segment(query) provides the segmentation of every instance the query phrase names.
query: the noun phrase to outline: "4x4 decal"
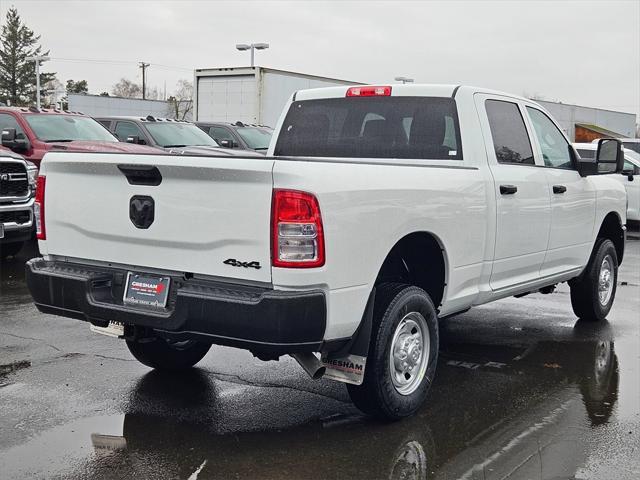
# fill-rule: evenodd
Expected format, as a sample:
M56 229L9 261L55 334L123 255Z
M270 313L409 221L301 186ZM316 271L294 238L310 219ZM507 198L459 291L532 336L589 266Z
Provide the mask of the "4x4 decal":
M231 258L226 260L223 263L227 265L238 267L251 268L260 269L261 267L260 262L256 261L246 262L244 262Z

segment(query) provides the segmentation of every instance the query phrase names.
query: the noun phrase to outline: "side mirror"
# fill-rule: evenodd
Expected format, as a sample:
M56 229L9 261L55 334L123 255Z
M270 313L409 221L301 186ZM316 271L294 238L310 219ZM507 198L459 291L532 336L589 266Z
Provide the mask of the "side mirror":
M234 148L235 144L236 143L231 140L220 140L219 143L220 146L226 148Z
M596 156L596 162L598 165L598 173L608 174L609 173L618 173L622 172L624 165L624 151L622 147L622 143L618 140L614 139L600 139L598 142L598 146Z
M12 150L17 151L24 151L29 149L29 143L27 139L21 138L17 138L16 128L7 128L2 130L2 134L1 139L2 145Z
M132 136L128 136L126 140L126 143L139 144L144 144L146 143L143 139L142 141L138 135L130 135Z
M578 162L578 169L581 176L620 173L623 171L624 161L624 151L622 147L622 143L616 139L599 139L598 146L595 158L595 161L591 160L582 160Z

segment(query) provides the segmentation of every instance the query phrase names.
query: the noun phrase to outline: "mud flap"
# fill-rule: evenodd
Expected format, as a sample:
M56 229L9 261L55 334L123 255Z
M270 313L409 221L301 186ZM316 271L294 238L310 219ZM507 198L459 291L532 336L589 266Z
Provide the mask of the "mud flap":
M333 352L322 352L321 362L325 366L326 371L323 377L340 382L358 385L363 383L367 358L369 349L372 326L374 301L376 289L374 287L369 297L361 323L353 337L344 347L337 351Z

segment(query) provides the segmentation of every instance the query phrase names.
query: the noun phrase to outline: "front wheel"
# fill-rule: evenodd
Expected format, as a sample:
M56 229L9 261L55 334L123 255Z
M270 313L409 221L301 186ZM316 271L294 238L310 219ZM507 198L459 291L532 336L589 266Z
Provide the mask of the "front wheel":
M613 243L610 239L599 238L596 243L591 257L581 280L572 280L570 283L572 308L577 317L586 321L601 321L605 319L612 307L615 296L617 284L618 264L617 254Z
M435 374L438 351L438 326L436 310L428 294L423 290L415 286L387 283L377 287L371 340L363 384L361 386L347 385L348 391L353 402L360 410L385 420L397 420L414 414L425 400Z
M128 349L137 360L145 365L158 370L178 371L190 368L199 362L207 353L212 345L192 340L176 342L157 337L150 340L141 342L132 340L126 340Z

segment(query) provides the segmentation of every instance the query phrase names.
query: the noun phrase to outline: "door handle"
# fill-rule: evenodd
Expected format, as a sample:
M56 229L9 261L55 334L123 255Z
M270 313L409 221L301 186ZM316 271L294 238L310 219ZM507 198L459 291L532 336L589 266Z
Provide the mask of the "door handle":
M553 188L553 193L556 194L560 194L565 193L567 189L566 186L562 185L554 185Z
M517 191L517 186L513 185L500 185L500 193L503 195L508 195L515 194Z
M158 186L162 181L162 176L157 167L150 165L118 165L117 167L125 176L129 184L133 185L152 186Z

